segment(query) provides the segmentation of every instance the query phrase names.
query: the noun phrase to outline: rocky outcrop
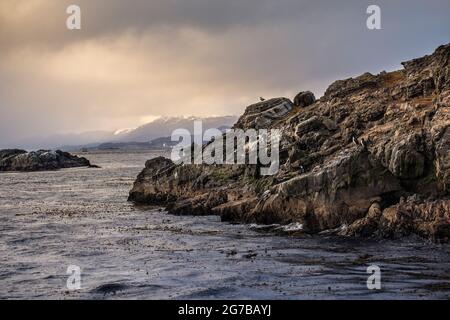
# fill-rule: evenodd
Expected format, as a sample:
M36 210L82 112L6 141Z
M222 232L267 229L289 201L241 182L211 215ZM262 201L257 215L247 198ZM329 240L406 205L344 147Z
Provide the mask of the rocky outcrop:
M302 91L295 96L294 101L294 105L298 107L306 107L312 104L316 101L315 95L310 91L306 91L304 92Z
M403 70L375 75L367 73L358 77L334 82L317 102L310 93L302 92L292 101L284 98L276 98L249 106L234 127L244 129L279 129L282 134L280 145L280 170L274 176L262 176L261 165L178 165L167 159L159 158L148 161L130 193L129 200L139 203L164 205L173 214L217 214L225 221L290 224L297 223L308 233L335 233L344 236L370 236L393 237L416 235L437 241L448 242L450 233L450 44L440 47L431 55L403 63Z
M86 158L76 156L69 153L56 150L58 151L41 150L33 152L26 152L25 150L13 149L9 149L5 150L0 150L0 171L40 171L55 170L64 168L83 167L93 167Z
M233 128L250 128L259 129L269 127L276 119L281 119L293 109L293 103L289 99L285 98L275 98L258 103L254 104L246 108L243 116L241 116Z

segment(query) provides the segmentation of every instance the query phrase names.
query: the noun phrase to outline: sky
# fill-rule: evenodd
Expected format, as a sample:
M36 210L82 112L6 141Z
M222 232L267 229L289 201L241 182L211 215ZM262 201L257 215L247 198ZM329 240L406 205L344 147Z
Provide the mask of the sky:
M136 127L161 116L201 116L238 115L262 96L266 98L284 96L292 99L298 91L312 90L318 98L333 81L359 75L367 71L374 73L399 69L402 61L432 53L437 46L450 42L450 0L396 0L392 1L334 0L104 0L0 0L0 147L12 147L29 138L90 131L113 130ZM66 26L66 8L73 3L81 7L81 30L69 30ZM381 30L370 30L366 27L367 7L376 3L381 9Z

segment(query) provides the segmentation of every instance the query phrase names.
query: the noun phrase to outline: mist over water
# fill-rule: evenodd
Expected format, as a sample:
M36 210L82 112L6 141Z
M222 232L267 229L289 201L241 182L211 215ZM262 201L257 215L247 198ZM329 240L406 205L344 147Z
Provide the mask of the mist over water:
M84 154L93 164L101 165L101 169L78 168L53 172L18 173L0 173L0 298L51 299L108 299L113 298L174 299L252 298L256 299L343 298L379 299L384 298L450 298L450 250L448 246L431 245L415 239L395 241L350 240L319 236L290 237L261 232L250 226L222 223L218 217L170 216L157 208L135 207L126 201L133 181L148 159L157 155L149 153L104 152ZM369 291L366 286L367 267L373 263L381 267L382 291ZM67 277L66 270L69 265L81 266L81 290L69 291L66 286Z

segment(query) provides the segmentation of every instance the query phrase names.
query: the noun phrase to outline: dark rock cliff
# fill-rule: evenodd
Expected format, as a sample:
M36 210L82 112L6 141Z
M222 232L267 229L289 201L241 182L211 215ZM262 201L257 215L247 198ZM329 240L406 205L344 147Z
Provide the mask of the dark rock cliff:
M75 156L68 153L57 150L57 151L42 150L31 152L26 152L25 150L13 149L8 149L4 150L0 150L0 171L40 171L55 170L64 168L81 167L93 167L86 158Z
M367 73L355 78L337 81L330 85L321 99L316 101L312 92L301 92L294 103L285 98L271 99L248 107L234 128L276 128L281 130L280 171L274 176L261 176L258 165L177 165L168 159L160 158L149 160L131 190L129 200L139 203L163 205L173 214L217 214L227 221L269 223L302 223L304 232L315 233L326 231L352 236L373 236L396 237L414 234L438 241L449 241L450 230L450 44L440 47L431 55L403 63L403 70L375 75Z

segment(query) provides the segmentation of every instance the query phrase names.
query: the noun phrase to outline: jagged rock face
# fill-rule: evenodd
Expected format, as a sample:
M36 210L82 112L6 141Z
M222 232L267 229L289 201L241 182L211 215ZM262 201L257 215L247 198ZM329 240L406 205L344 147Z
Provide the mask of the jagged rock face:
M65 168L91 166L90 162L85 158L72 155L69 153L58 150L57 151L41 150L29 153L23 150L13 149L9 149L7 150L0 150L0 171L38 171L55 170Z
M450 235L450 44L438 48L434 54L403 63L404 70L376 75L367 73L358 77L334 82L321 99L297 109L288 99L278 98L249 106L234 128L276 128L281 130L280 170L276 176L260 177L258 166L176 165L168 160L151 160L138 178L130 194L130 199L138 203L154 203L166 205L170 212L178 214L217 214L227 221L270 223L302 223L306 232L315 233L327 230L349 236L373 236L396 237L414 234L434 240L447 242ZM163 162L163 171L155 173Z
M375 204L369 209L368 213L364 218L357 220L350 225L339 232L341 235L360 236L367 236L375 234L386 237L395 238L416 234L437 242L449 242L450 230L450 226L449 222L450 216L450 201L448 199L439 199L435 200L429 199L420 199L416 196L412 196L405 200L403 200L397 204L387 208L382 211L379 205Z
M269 128L274 121L278 119L281 119L293 109L293 104L289 99L283 98L275 98L268 100L248 106L245 111L244 115L240 117L240 118L233 128L247 129L250 128L258 129Z

